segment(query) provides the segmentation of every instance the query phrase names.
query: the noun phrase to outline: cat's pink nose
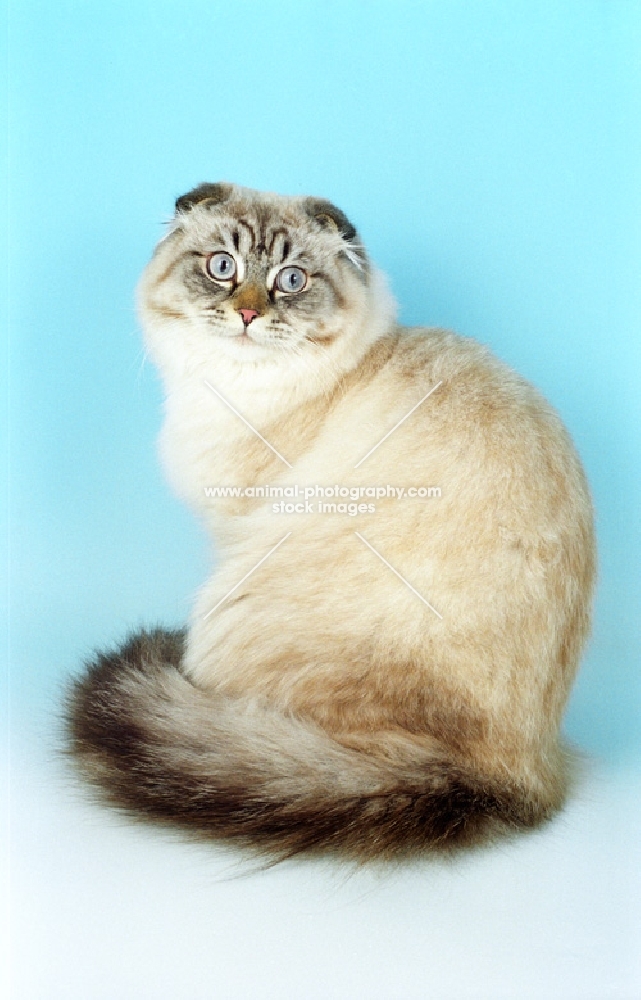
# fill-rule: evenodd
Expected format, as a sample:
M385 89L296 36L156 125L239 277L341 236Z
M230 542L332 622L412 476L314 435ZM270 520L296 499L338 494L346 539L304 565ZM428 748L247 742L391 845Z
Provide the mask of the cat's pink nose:
M238 310L246 327L253 321L253 319L259 315L258 310L253 309L242 308Z

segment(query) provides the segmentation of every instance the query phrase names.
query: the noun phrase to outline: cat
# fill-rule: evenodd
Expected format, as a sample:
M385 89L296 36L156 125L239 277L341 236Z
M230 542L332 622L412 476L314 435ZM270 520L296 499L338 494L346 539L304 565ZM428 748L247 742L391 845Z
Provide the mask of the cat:
M219 567L198 595L189 630L143 630L112 651L97 656L73 685L67 708L71 748L83 773L118 806L278 858L322 849L365 860L466 846L545 822L560 808L567 793L573 756L559 735L562 715L589 631L596 558L592 506L584 471L560 418L535 389L475 341L440 329L400 329L391 295L347 217L327 200L266 194L224 183L206 183L177 199L174 219L140 280L139 309L147 346L167 390L161 456L174 489L199 513L215 544Z

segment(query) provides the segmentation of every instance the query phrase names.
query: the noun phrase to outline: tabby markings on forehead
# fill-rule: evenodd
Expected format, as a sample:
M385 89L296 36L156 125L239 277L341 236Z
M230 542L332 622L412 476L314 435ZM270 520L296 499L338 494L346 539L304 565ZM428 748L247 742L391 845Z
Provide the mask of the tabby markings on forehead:
M271 233L269 239L269 245L267 245L268 223L263 221L260 226L260 232L257 236L255 227L246 219L237 219L239 225L243 226L249 234L251 241L249 252L265 252L270 256L274 255L277 237L280 236L284 237L280 263L283 263L291 253L291 242L288 238L289 232L285 226L277 226ZM239 236L237 230L231 235L235 249L239 250Z
M256 234L254 229L248 221L244 219L239 219L238 224L246 228L250 235L251 241L250 252L253 252L256 246Z
M290 244L287 239L288 231L285 227L277 227L272 233L270 243L268 250L268 254L271 256L274 252L274 248L277 236L281 235L285 238L283 242L283 249L280 263L283 263L289 254L290 250Z

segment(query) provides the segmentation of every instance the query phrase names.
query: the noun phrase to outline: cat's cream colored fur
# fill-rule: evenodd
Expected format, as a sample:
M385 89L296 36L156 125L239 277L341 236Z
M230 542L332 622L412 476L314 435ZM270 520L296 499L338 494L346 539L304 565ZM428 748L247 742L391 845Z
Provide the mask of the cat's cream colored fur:
M335 843L367 855L404 845L432 844L482 832L496 821L533 826L561 805L567 785L567 756L559 737L561 717L587 635L595 564L591 503L582 467L558 416L532 387L474 341L435 329L399 329L385 281L369 262L348 222L332 205L206 184L181 200L170 234L160 243L140 285L140 309L148 347L167 387L162 457L175 488L202 516L214 535L220 565L197 599L180 671L163 675L162 682L123 680L142 726L165 744L174 768L201 777L204 796L224 787L231 770L246 777L248 804L255 801L254 781L259 781L264 809L278 802L286 817L280 837L287 851L316 843L295 832L338 812L337 801L362 802L317 843ZM358 515L274 514L271 500L206 497L206 486L262 484L439 486L439 499L376 500L376 513ZM287 262L328 277L310 277L296 304L270 292L285 249ZM205 274L207 255L221 249L237 258L240 281L224 294ZM248 823L238 837L274 848L279 836ZM203 748L187 767L179 732ZM239 301L260 312L245 332ZM391 802L397 819L383 835L380 817ZM432 606L428 606L372 552L365 540ZM239 413L288 461L290 468L242 421ZM232 835L222 822L210 822L212 834ZM398 423L396 430L358 466L354 466ZM403 422L402 418L436 385L435 391Z

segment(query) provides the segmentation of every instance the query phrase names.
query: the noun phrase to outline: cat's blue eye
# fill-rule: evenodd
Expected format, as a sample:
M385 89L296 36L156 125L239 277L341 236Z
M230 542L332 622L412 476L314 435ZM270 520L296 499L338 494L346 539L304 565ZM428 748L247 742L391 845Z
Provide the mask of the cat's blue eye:
M237 270L236 262L232 256L225 252L218 252L211 255L207 260L206 266L209 276L218 281L228 281L233 279Z
M305 286L307 282L307 275L305 271L298 267L290 266L282 269L276 277L275 288L282 292L289 293L295 293L301 291Z

